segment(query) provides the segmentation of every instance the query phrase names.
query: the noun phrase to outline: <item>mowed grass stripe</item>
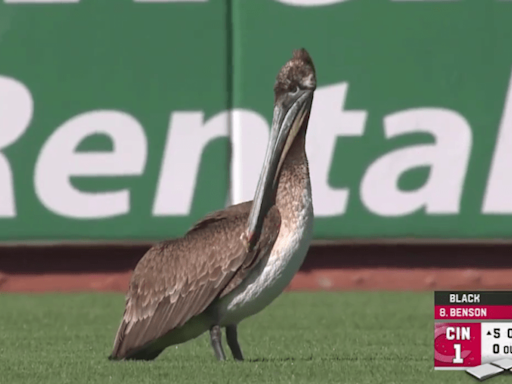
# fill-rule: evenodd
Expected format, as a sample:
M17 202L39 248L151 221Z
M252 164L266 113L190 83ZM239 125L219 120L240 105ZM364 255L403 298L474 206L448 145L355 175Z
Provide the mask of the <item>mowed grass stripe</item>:
M433 372L433 293L387 292L327 292L312 293L294 292L284 294L267 309L242 323L239 328L239 339L247 361L240 363L232 361L226 342L224 346L230 360L224 363L215 361L207 333L191 342L169 348L154 362L111 362L107 360L124 307L124 296L119 294L4 294L0 296L0 381L7 383L124 383L351 383L475 383L465 372ZM510 382L510 377L492 378L493 383Z

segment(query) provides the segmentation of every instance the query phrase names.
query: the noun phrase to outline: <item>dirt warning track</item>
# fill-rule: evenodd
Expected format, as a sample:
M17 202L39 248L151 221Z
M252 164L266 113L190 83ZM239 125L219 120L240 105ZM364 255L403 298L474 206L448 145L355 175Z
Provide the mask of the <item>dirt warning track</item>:
M512 244L487 245L469 244L464 245L450 244L415 245L369 244L312 245L304 264L287 290L430 290L453 289L512 289ZM133 269L150 245L84 245L16 246L0 248L0 292L37 292L118 291L122 292L126 290Z

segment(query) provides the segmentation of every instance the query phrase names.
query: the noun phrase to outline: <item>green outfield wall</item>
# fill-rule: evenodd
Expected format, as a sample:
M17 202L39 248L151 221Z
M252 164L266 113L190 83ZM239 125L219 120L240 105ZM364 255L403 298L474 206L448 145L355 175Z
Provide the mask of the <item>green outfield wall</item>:
M153 240L181 236L200 216L229 204L252 199L265 149L271 119L274 77L295 48L306 47L315 62L318 80L307 140L314 201L316 239L387 238L491 239L512 237L512 1L498 0L336 0L210 0L198 1L66 0L0 0L0 241L51 240Z

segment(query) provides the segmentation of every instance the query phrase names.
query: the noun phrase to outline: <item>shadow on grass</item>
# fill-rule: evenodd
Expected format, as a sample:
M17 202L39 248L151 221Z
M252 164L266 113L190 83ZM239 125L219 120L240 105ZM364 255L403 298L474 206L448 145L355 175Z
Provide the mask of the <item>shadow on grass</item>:
M312 361L313 357L311 356L307 358L296 358L292 357L284 358L263 358L247 359L246 361L251 363L268 362L287 362L292 361L290 362L299 361Z
M423 362L431 359L427 357L420 357L416 358L408 357L397 356L393 357L350 357L330 356L326 356L318 357L310 356L308 357L300 357L302 358L288 357L286 358L278 357L247 359L246 361L251 363L270 362L292 362L299 361L303 362L316 360L317 361L393 361L416 362Z

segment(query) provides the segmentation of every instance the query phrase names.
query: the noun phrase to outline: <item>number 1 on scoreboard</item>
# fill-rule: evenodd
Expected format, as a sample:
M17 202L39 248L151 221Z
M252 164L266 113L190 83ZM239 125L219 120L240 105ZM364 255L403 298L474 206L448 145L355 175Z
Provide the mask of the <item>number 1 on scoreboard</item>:
M453 346L455 350L455 356L452 361L455 364L461 364L465 361L464 360L461 356L461 344L454 344Z

